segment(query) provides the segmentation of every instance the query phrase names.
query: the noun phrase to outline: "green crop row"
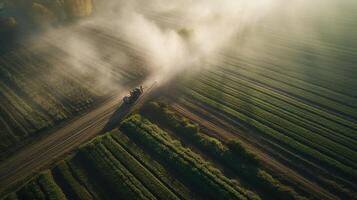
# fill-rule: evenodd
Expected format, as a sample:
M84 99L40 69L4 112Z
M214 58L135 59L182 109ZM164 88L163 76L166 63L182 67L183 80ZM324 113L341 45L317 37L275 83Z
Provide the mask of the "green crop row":
M27 199L48 200L66 200L67 198L60 187L57 184L54 179L50 170L48 170L43 172L25 185L19 190L15 193L11 194L13 196L17 196L18 199Z
M191 122L186 118L181 117L171 110L169 108L165 103L159 102L151 102L144 105L142 109L143 113L167 125L170 129L184 137L199 147L204 152L206 152L229 168L233 170L238 174L262 190L273 196L280 199L303 199L296 192L281 184L265 171L259 169L259 162L255 154L245 149L239 141L235 140L229 141L227 146L215 138L209 136L201 133L199 131L198 125Z
M80 154L76 153L74 157L67 161L69 169L73 175L73 176L77 181L80 184L90 193L94 200L95 199L110 199L111 191L107 190L106 186L102 181L102 177L95 171L91 170L90 164L87 163L85 159Z
M254 128L255 125L246 125L247 121L243 121L232 115L232 113L228 113L225 107L221 107L220 105L217 105L219 109L208 104L203 102L200 102L198 109L206 109L214 115L226 120L233 125L239 126L244 125L244 132L248 128L254 130L254 134L264 135L264 141L269 143L269 148L265 149L266 153L276 158L283 163L287 163L290 168L297 172L305 174L306 177L313 177L320 186L334 192L339 195L341 195L342 200L343 198L349 199L355 195L350 191L354 191L354 185L351 181L340 175L335 175L336 171L328 171L332 169L325 166L318 162L314 160L310 161L310 158L286 145L287 144L276 139L260 132L261 129ZM192 103L198 103L197 98L187 96L192 100L183 102L182 103L189 108L191 108ZM305 190L298 184L293 183L293 186L300 190L298 191ZM289 180L288 176L280 177L280 178ZM318 172L320 176L316 177L316 172ZM311 195L319 195L316 193L311 193ZM249 124L251 122L248 118ZM196 111L194 106L193 110ZM231 110L227 110L230 112Z
M79 183L72 174L67 163L68 162L62 161L61 162L57 164L55 168L53 170L53 174L59 178L56 179L60 180L60 183L62 183L64 190L67 195L68 198L88 200L93 199L93 198L86 188Z
M107 150L103 144L99 143L99 141L95 141L91 143L80 149L81 154L83 155L105 180L107 184L111 191L119 197L124 197L130 199L155 199L155 197L147 190L145 186L140 183L138 179L133 176L111 153Z
M123 164L133 175L139 179L142 183L153 195L159 199L175 200L180 199L158 179L147 169L139 162L132 156L120 145L113 140L109 135L105 135L102 140L103 143L119 161L123 163Z
M42 173L32 179L18 190L5 196L0 199L18 199L22 200L29 199L54 199L115 199L119 198L130 199L196 199L196 195L193 195L190 190L160 164L154 160L146 153L130 141L128 137L123 134L119 135L117 131L96 138L88 144L81 146L78 152L66 159L56 164L53 168Z
M270 42L265 44L267 48L259 48L251 51L255 53L244 54L238 57L236 53L230 54L228 59L241 66L252 68L252 70L260 71L264 73L268 73L270 72L265 70L272 70L287 77L294 77L306 82L326 88L330 90L339 92L348 96L352 96L357 97L353 86L356 82L354 75L356 71L354 67L355 61L355 56L352 55L353 49L345 50L345 45L337 48L331 48L331 42L327 45L323 44L316 40L304 41L303 46L301 41L297 44L288 40L292 37L286 35L282 36L275 31L268 32ZM312 52L306 51L306 46L317 46L313 48L328 48L328 51L316 51ZM320 56L321 59L315 59L311 60L311 55L315 56Z
M180 182L169 174L169 173L161 164L156 161L149 155L136 145L124 134L118 131L113 131L110 136L118 143L128 152L134 157L163 183L181 199L195 199L189 190Z
M221 71L215 72L210 72L205 76L210 77L217 77L217 79L221 78L221 83L219 84L225 84L222 82L222 76L226 82L232 81L235 82L235 87L242 84L243 88L245 85L249 92L258 91L264 93L269 96L269 100L273 98L277 98L289 104L304 110L315 114L319 116L319 118L315 117L311 119L316 119L319 123L321 118L323 120L328 120L326 124L330 128L343 134L348 134L351 138L355 137L355 134L352 133L357 130L356 124L349 120L349 119L321 106L316 106L314 103L303 100L306 98L301 94L292 94L286 91L287 90L282 90L278 87L272 87L268 84L265 84L258 81L250 77L247 77L231 70L222 69ZM290 105L285 108L290 110Z
M42 190L38 184L35 180L32 180L23 187L18 193L20 199L38 199L40 200L45 199L45 195Z
M273 111L268 112L263 109L261 105L254 102L254 98L240 100L243 97L235 98L240 95L232 96L229 91L225 91L226 93L223 100L210 95L211 91L212 92L219 92L219 90L215 88L204 85L197 84L197 88L192 88L192 90L202 94L209 95L211 99L216 101L233 109L238 110L251 116L261 122L287 136L292 138L301 143L326 155L327 156L336 160L342 164L354 167L353 159L357 159L354 152L340 145L334 144L326 138L320 138L308 131L302 127L298 127L297 125L290 122L284 118L280 118L278 115L274 115ZM346 157L342 155L347 155Z
M237 186L235 183L223 176L220 171L212 167L209 163L205 162L202 158L188 149L182 147L179 142L170 138L167 133L166 133L145 119L142 119L140 115L134 115L124 121L121 125L121 129L128 134L128 135L154 151L158 155L167 162L187 180L193 184L200 187L200 189L213 198L219 199L223 198L230 199L235 199L258 198L257 196L249 194L243 189Z
M260 75L235 66L227 66L219 68L227 73L231 73L239 77L244 77L250 80L254 81L258 84L262 84L270 87L277 90L282 91L287 94L290 94L298 99L303 101L306 103L310 103L316 105L320 107L327 108L327 110L331 111L336 114L336 113L340 113L344 116L355 118L357 117L357 110L350 107L344 104L323 97L318 94L307 91L303 88L301 88L291 85L288 83L281 82L281 80L278 80L273 77L269 76L269 74Z
M226 87L241 93L244 93L245 96L249 95L252 97L257 98L267 103L275 106L279 108L283 111L289 112L292 115L299 119L300 122L304 122L311 129L319 132L322 136L326 136L339 142L345 141L353 144L357 138L355 134L353 134L353 129L349 125L354 126L346 121L342 121L342 119L337 116L329 116L328 113L297 101L287 96L282 95L277 92L268 89L245 80L237 78L229 74L224 74L225 78ZM209 73L209 76L203 76L198 79L202 82L209 82L212 84L216 84L220 85L219 76L223 76L223 72L217 72L215 73Z
M254 118L259 118L258 114L253 117L249 113L241 111L241 107L234 106L232 107L223 102L219 100L212 99L211 95L208 95L191 90L192 91L185 90L184 93L190 97L204 103L233 116L242 121L249 124L257 129L262 133L267 136L273 138L278 141L288 146L292 149L310 158L312 158L324 167L342 173L345 177L350 178L357 177L356 172L352 169L324 155L319 152L308 147L285 135L261 122Z
M280 81L303 89L316 94L320 95L324 98L328 98L335 101L339 102L343 104L348 103L346 104L356 109L355 103L357 102L356 98L353 98L347 95L337 92L304 80L305 79L297 78L293 77L288 71L281 70L281 68L274 67L274 65L270 65L268 61L264 66L260 66L259 63L255 62L253 58L245 59L241 58L239 59L233 58L229 56L225 56L226 63L225 64L229 65L233 65L240 69L243 69L249 71L253 71L260 75L264 75L275 79ZM336 76L336 71L332 73ZM239 63L239 66L236 64ZM341 70L336 70L339 71ZM292 74L295 75L297 74Z
M52 175L50 171L46 171L42 173L41 173L38 178L38 183L43 190L44 193L46 197L46 199L53 200L63 200L67 199L66 197L59 186L58 186L54 180Z
M215 93L221 91L222 89L226 92L224 96L226 102L232 103L230 105L239 104L248 106L241 106L242 109L250 109L252 114L258 114L267 120L271 127L277 125L277 129L284 133L284 131L287 135L295 133L298 137L290 136L297 140L341 162L350 166L355 166L355 162L357 161L357 153L350 149L338 143L331 141L330 137L322 137L309 129L306 123L302 123L293 116L291 116L283 110L275 106L267 104L265 101L245 94L234 89L228 86L219 86L212 83L206 83L205 82L196 85L198 89L192 88L194 90L203 92L207 91ZM353 147L352 143L350 146Z

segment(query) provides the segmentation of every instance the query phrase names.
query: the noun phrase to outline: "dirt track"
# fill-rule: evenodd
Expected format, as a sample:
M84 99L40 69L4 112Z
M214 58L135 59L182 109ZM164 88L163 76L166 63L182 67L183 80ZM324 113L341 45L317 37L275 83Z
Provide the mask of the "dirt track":
M79 145L92 138L100 132L111 119L114 113L120 105L123 95L122 93L117 93L100 106L81 117L76 119L68 124L36 142L32 145L26 146L17 153L5 160L0 165L0 192L5 190L11 186L16 182L24 179L30 176L41 168L50 164L64 154L69 152Z

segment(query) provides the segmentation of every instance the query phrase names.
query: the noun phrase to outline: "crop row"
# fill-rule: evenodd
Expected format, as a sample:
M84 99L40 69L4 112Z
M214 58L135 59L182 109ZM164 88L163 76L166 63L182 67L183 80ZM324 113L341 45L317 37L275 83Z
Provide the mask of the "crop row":
M98 87L93 87L93 83L98 82L98 76L102 74L104 64L106 68L106 73L110 71L112 80L122 84L127 84L137 80L143 76L144 70L141 63L134 61L129 68L120 61L115 53L118 49L122 48L122 44L116 37L83 27L80 31L84 34L95 33L91 34L92 39L103 45L103 58L105 62L89 56L83 56L74 65L73 58L61 45L54 45L53 40L58 44L65 43L63 36L53 38L46 36L39 38L38 42L30 45L23 45L19 44L20 48L14 51L1 55L0 60L0 96L1 100L0 111L0 149L6 157L6 150L18 144L26 138L34 136L40 131L54 126L58 123L68 119L90 108L97 100L109 94ZM86 66L86 70L78 71L78 65L82 64Z
M79 148L79 152L56 164L52 169L47 171L32 179L18 190L7 195L4 199L81 199L85 200L92 199L115 199L119 198L130 199L196 199L196 194L194 194L165 168L132 142L128 137L118 131L113 131L95 139Z
M334 91L322 86L320 86L310 82L302 77L295 78L296 73L292 74L287 70L282 70L273 64L274 61L264 57L264 67L257 58L234 58L231 56L225 56L225 65L230 66L234 66L238 69L243 69L249 71L254 71L258 75L263 75L270 78L277 80L283 83L291 85L321 96L341 103L346 104L356 109L355 103L357 102L357 99L350 96L351 95L344 94ZM332 72L336 77L336 71ZM342 78L341 76L336 78ZM340 69L337 71L341 71Z
M244 59L244 62L234 61L246 67L249 63L267 69L273 69L281 74L298 78L306 82L322 86L331 90L338 91L347 95L357 97L353 85L357 84L354 74L356 74L355 64L356 60L356 53L355 48L349 48L352 46L330 42L336 39L336 34L333 39L329 38L328 42L321 40L321 36L317 38L306 36L293 39L291 33L282 30L276 31L282 27L272 27L264 23L264 31L260 32L259 36L265 38L267 42L264 43L264 47L252 45L248 46L246 51L242 50L238 57L236 51L230 55L235 58ZM256 40L252 36L251 40ZM344 39L346 35L341 36Z
M147 153L146 153L134 143L123 133L116 130L109 135L129 153L144 166L153 174L167 187L177 195L181 199L195 199L192 193L187 189L185 185L184 185L174 177L159 163L152 157Z
M353 140L357 138L353 132L355 128L356 128L354 124L339 117L328 113L322 110L313 107L303 103L293 98L275 91L263 86L258 85L251 81L245 79L241 77L236 77L232 74L221 72L217 72L213 73L209 73L208 77L204 76L200 77L199 80L204 81L211 81L214 83L219 83L220 77L224 76L226 82L232 89L243 92L247 93L249 91L246 95L250 95L253 97L261 99L268 103L281 108L301 118L306 118L305 121L309 121L315 125L322 128L329 129L330 134L335 133L335 138L341 137L345 139Z
M331 113L341 115L342 117L346 117L346 119L352 119L357 117L357 111L354 107L348 106L348 103L342 103L325 97L320 94L315 92L307 91L306 88L300 87L284 81L284 79L278 79L268 73L262 74L245 69L240 67L233 63L234 64L227 64L223 67L220 67L220 69L227 73L231 73L239 77L241 76L253 81L254 81L258 84L266 85L275 90L281 91L294 97L306 103L316 107L321 108Z
M260 111L268 111L264 114L271 117L265 117L264 121L268 120L267 125L274 126L279 130L285 129L285 133L290 134L298 131L298 134L295 134L295 138L299 138L305 144L309 144L313 147L322 146L319 151L323 148L322 152L329 152L328 155L332 155L340 161L348 164L354 167L353 159L356 159L355 152L355 140L347 138L340 138L331 131L326 131L323 126L307 122L301 124L305 120L302 113L300 116L289 115L285 110L292 110L292 109L287 102L286 106L280 108L279 101L274 102L274 98L269 97L267 93L264 96L268 98L263 98L257 95L253 86L246 83L240 84L238 82L229 80L232 77L228 74L224 74L226 84L223 86L224 90L222 90L222 84L211 74L211 79L207 78L200 78L200 83L196 84L196 88L195 91L205 95L210 98L214 99L213 94L221 93L225 93L226 104L230 104L233 109L252 109L249 114ZM330 141L331 139L340 143L351 149L351 151L338 144ZM302 138L300 137L301 133L306 133L306 137ZM336 149L340 148L340 154L335 154ZM315 137L315 142L309 141ZM211 92L211 94L207 94L207 90ZM326 151L325 148L329 148L331 149ZM238 102L241 106L236 106ZM347 159L352 159L350 163ZM261 116L263 112L259 112ZM281 124L285 121L285 125ZM329 126L326 122L325 126ZM300 129L296 129L300 125ZM353 131L349 133L353 135ZM253 117L260 117L259 115ZM311 131L307 130L308 127ZM302 119L300 121L296 119ZM320 135L316 135L317 132Z
M192 91L194 90L188 91L183 91L192 98L204 103L233 116L242 121L249 124L257 129L262 133L267 136L277 141L279 141L283 144L288 146L296 152L305 156L309 158L312 158L314 162L318 162L322 166L326 168L331 169L342 174L347 178L351 178L356 177L356 173L353 169L338 162L317 151L312 149L280 132L270 127L263 123L267 119L260 119L259 115L251 116L251 111L249 112L242 110L244 107L244 105L234 106L230 103L220 100L212 98L212 95L207 94L200 92Z
M32 180L17 192L17 195L18 199L42 199L59 200L63 200L67 199L65 195L61 189L57 184L54 179L52 174L51 171L47 170L39 175L39 176Z
M213 198L243 199L250 198L257 198L256 196L251 194L238 186L233 182L225 177L221 172L214 168L200 157L200 156L185 148L178 142L167 136L169 135L148 121L144 119L139 115L134 115L124 121L121 125L121 129L131 137L138 141L152 150L167 162L187 180L194 185L199 186L200 189Z
M86 158L93 167L103 178L107 186L114 195L120 197L126 197L129 199L156 199L148 190L122 163L117 160L105 146L98 141L94 141L81 149L80 153Z
M166 125L172 130L194 144L204 152L209 154L221 163L234 171L248 182L252 183L253 187L257 187L261 190L266 192L275 198L286 199L301 199L301 197L289 188L283 185L276 180L268 173L260 169L258 159L252 152L248 151L236 140L229 141L228 146L215 138L209 136L199 132L198 125L191 122L187 119L178 115L165 104L161 102L150 102L144 106L143 113L144 113Z
M250 103L248 107L253 108L252 113L257 113L269 120L268 122L272 128L276 124L282 127L281 128L277 127L278 130L289 135L294 133L298 136L290 136L297 140L330 156L343 163L353 166L357 158L357 153L353 150L355 141L351 140L348 144L348 140L340 140L335 137L333 138L346 146L342 145L331 140L331 134L327 135L328 132L324 132L316 129L313 125L309 126L309 122L304 122L305 120L286 112L285 109L277 106L266 103L263 99L248 95L236 88L229 86L229 84L224 86L218 86L218 82L210 81L201 81L197 86L202 91L208 91L216 93L224 88L226 101L233 103L245 105L243 104L246 102Z
M120 145L107 134L103 139L103 143L112 153L117 159L121 161L126 168L136 177L138 177L143 184L153 195L159 199L180 199L168 188L144 166L132 156Z
M254 130L254 132L249 132L249 135L241 135L246 139L254 143L258 141L253 138L258 137L261 142L265 144L264 152L269 155L274 157L280 162L285 164L296 173L304 174L305 177L313 179L320 186L338 195L340 195L344 198L354 196L353 192L355 187L352 180L348 180L343 176L330 168L323 165L315 160L310 160L311 158L294 149L282 142L266 134L261 133L262 128L255 128L255 124L247 124L252 122L251 120L243 121L238 118L231 113L228 113L225 106L214 107L202 101L199 101L191 96L187 96L190 100L185 100L182 105L186 106L196 112L202 112L201 109L205 109L215 116L225 120L235 126L240 131ZM306 190L295 182L291 184L299 190ZM290 180L289 176L279 177L285 179ZM320 193L310 193L313 195L324 195ZM276 174L272 170L271 173ZM315 176L318 172L319 176ZM228 110L230 112L233 110Z
M96 195L95 197L92 196L93 192L89 192L87 188L89 188L87 182L83 176L80 176L81 172L77 167L73 170L73 163L70 164L66 161L62 161L56 165L54 169L50 170L46 170L39 175L33 178L18 190L9 194L2 199L14 199L25 200L30 199L47 200L59 200L74 199L83 200L98 199Z
M76 85L74 79L81 79L83 82L83 78L68 71L58 69L54 66L40 61L45 59L33 54L31 51L20 51L3 55L0 59L1 68L0 73L1 80L0 87L2 98L0 113L3 119L3 123L7 126L6 131L1 135L13 135L14 140L2 144L3 150L42 129L53 126L54 123L66 119L73 114L88 108L93 102L94 93L92 92L90 87L84 87L81 85ZM52 77L50 80L48 76Z
M67 197L70 199L86 199L91 200L89 199L94 199L84 186L79 183L73 175L70 170L70 168L67 162L63 161L61 161L61 162L57 164L55 168L54 167L53 172L57 178L58 182L61 183L61 184L65 191L66 189Z
M311 52L306 52L289 47L285 47L281 45L274 44L269 46L282 53L267 51L263 52L259 57L246 56L242 59L257 66L265 66L266 69L271 70L275 70L279 73L286 76L295 78L310 84L328 89L328 90L337 92L344 95L349 96L354 96L350 94L353 92L351 85L343 90L346 83L337 83L334 87L332 84L328 84L327 80L330 78L331 81L337 81L342 78L346 78L347 83L352 83L355 81L352 74L357 72L351 67L354 63L346 60L341 60L330 57L325 57L324 60L329 62L329 65L320 65L312 62L304 57L300 57L292 58L290 54L296 54L305 55ZM314 71L315 74L324 75L321 77L314 77ZM301 46L296 45L295 48L300 48ZM341 65L341 67L334 67L337 65ZM303 73L305 72L312 72L310 73ZM343 53L346 54L347 50ZM242 64L245 62L239 62Z
M146 154L136 147L134 147L130 144L128 139L123 135L119 137L117 132L113 131L97 139L93 142L81 148L81 153L100 174L104 179L104 184L109 185L110 191L115 193L119 196L126 196L129 194L137 195L132 198L161 199L190 199L191 196L185 187L170 176L160 165L156 163L153 165L151 160L145 157ZM119 183L114 181L121 177L122 183L131 190L117 192L115 188L119 187ZM129 179L131 182L124 182ZM122 174L118 173L119 170Z

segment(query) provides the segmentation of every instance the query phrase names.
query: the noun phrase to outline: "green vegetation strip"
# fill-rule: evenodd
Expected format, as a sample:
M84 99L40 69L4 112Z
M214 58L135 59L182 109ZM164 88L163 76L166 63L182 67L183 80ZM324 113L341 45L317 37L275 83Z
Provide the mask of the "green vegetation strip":
M81 153L85 156L97 171L103 176L107 183L107 187L111 188L111 190L119 196L117 197L125 197L129 199L155 199L155 197L147 190L145 186L140 183L117 159L106 149L104 145L97 140L85 146L80 149Z
M132 156L120 145L107 134L102 139L103 143L119 161L123 163L128 170L142 182L142 184L146 187L159 199L175 200L179 198L173 193L164 185L149 171L139 162Z
M20 199L37 199L41 200L54 199L110 199L114 198L137 199L196 199L184 185L172 177L164 168L136 146L123 134L119 137L118 131L96 138L88 144L80 147L80 152L58 163L52 170L48 170L31 180L15 193L11 193L1 199L7 199L12 198L17 195Z
M94 199L110 199L110 194L112 193L107 192L105 184L102 184L102 183L100 179L102 178L96 174L99 174L89 170L90 167L87 166L87 162L83 161L83 159L80 159L80 154L76 154L73 158L71 158L68 162L69 169L77 181L89 192Z
M187 119L178 115L165 104L161 102L149 102L142 109L142 113L151 117L168 126L172 130L190 141L199 147L204 152L206 152L229 168L233 170L247 181L253 184L276 198L283 199L304 199L294 191L280 183L265 171L259 169L259 162L254 153L248 151L236 140L230 142L228 147L215 138L209 136L201 133L200 134L198 125L191 122Z
M178 196L182 199L195 199L190 192L183 184L173 177L169 173L163 166L153 159L150 155L146 153L134 143L124 134L116 130L111 133L111 137L125 149L152 173L163 183L173 191Z
M66 161L61 161L61 162L57 164L55 168L53 169L53 173L58 175L58 177L62 180L61 182L66 186L62 188L66 188L70 191L67 191L71 194L70 196L75 199L79 199L88 200L93 199L93 198L90 193L86 190L86 188L81 185L73 176L70 170L68 165Z
M238 118L240 120L255 127L265 135L274 138L274 139L283 143L298 152L304 155L321 164L325 168L331 169L339 173L343 174L345 178L353 179L357 177L357 173L353 169L338 162L317 151L310 148L285 135L274 129L255 119L255 118L260 116L255 115L254 117L250 115L250 112L242 112L240 106L231 106L227 105L222 100L214 99L209 95L195 91L191 90L184 90L183 92L189 97L197 100L211 106L212 107Z
M322 110L317 109L313 107L295 100L289 97L255 84L246 80L235 77L230 74L226 74L222 72L214 72L216 73L211 73L207 76L202 76L198 78L202 83L208 83L216 85L222 85L222 77L224 77L224 83L225 87L229 90L239 91L245 95L245 96L249 95L252 97L258 98L268 104L271 104L289 112L295 116L305 123L309 121L308 125L311 124L310 128L317 126L320 130L321 128L320 134L330 137L339 142L347 140L349 142L356 143L357 136L353 134L354 130L349 126L355 126L344 120L335 115L330 115L326 112Z
M242 109L249 109L252 113L263 117L268 120L268 123L273 127L277 125L280 130L288 134L293 133L298 136L291 136L299 141L328 155L343 163L356 168L357 156L356 152L346 147L331 140L330 137L322 137L309 129L308 123L301 123L296 116L291 116L285 111L273 105L268 104L262 100L245 94L245 93L235 90L228 86L220 86L210 83L201 84L197 84L196 87L200 89L191 88L194 90L202 92L217 93L223 90L226 92L223 97L225 101L234 104L240 104ZM354 148L352 144L348 147Z
M225 79L228 78L228 80L233 80L237 83L249 86L249 87L260 91L264 91L268 94L273 97L282 97L279 99L287 99L289 103L291 103L307 110L315 112L317 114L321 114L321 116L327 118L344 125L349 127L353 130L357 130L357 125L348 119L340 115L336 115L336 113L330 111L330 110L323 107L317 106L310 102L310 103L305 101L305 96L299 93L293 94L288 90L283 89L278 87L279 85L272 87L271 85L260 82L260 79L256 79L240 74L240 71L236 72L235 70L229 70L225 68L221 67L218 73L215 71L209 72L205 75L209 77L213 75L220 75L220 77Z
M66 197L59 186L57 185L52 176L51 171L48 170L40 174L38 178L38 183L41 187L46 197L46 199L51 200L63 200L67 199Z
M336 112L349 117L356 118L357 116L357 109L354 109L344 104L325 98L317 94L307 91L303 88L297 87L288 83L282 82L282 80L278 80L275 78L268 75L270 74L257 74L256 72L252 72L235 65L230 65L223 67L218 67L226 73L231 73L237 75L235 76L244 77L250 80L254 81L258 84L266 85L273 89L281 91L287 94L290 94L299 99L305 101L305 103L310 103L321 107L326 108L331 111Z
M353 108L357 109L356 105L357 99L328 89L314 84L303 80L292 77L289 71L279 69L274 67L274 65L270 65L266 62L264 66L260 66L257 62L254 62L254 59L238 59L231 57L225 57L227 62L224 64L237 66L237 61L239 64L239 68L241 68L249 71L253 71L260 75L265 75L273 78L282 82L290 84L316 94L320 95L325 98L328 98L334 101L344 104L346 103Z
M180 143L170 138L167 133L166 133L153 124L143 118L139 115L134 115L124 121L121 125L121 129L131 137L147 146L147 147L151 149L178 171L183 177L187 179L193 184L200 187L200 189L213 198L220 199L234 199L259 198L254 195L248 196L244 189L237 187L235 183L225 177L218 170L213 168L210 164L206 162L199 156L188 149L182 147Z
M46 170L46 171L37 176L29 182L18 191L17 190L16 194L18 197L18 199L27 199L46 200L66 200L67 198L60 187L57 184L54 179L50 170Z
M40 200L45 199L45 195L42 191L40 187L36 182L35 180L32 180L23 187L18 193L20 197L20 199L38 199Z

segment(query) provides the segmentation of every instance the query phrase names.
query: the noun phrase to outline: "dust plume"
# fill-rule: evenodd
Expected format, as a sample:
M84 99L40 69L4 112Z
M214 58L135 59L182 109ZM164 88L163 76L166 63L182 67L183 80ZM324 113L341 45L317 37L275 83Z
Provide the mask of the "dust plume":
M199 71L207 67L207 61L215 62L217 53L221 51L245 30L259 21L278 4L271 0L258 0L254 1L242 0L222 0L218 1L196 0L176 0L172 1L156 0L147 1L141 0L113 1L96 1L94 7L95 11L91 17L80 22L69 28L57 29L47 34L47 41L70 55L66 62L71 62L73 67L80 73L91 74L96 78L97 84L107 87L113 84L113 80L118 78L113 72L118 67L132 68L132 65L141 65L145 78L144 82L151 82L155 81L163 83L171 79L181 72L188 71L192 72ZM113 44L104 44L95 37L101 38L106 37L113 40Z
M215 55L231 42L234 37L237 37L239 32L263 17L273 4L268 0L252 1L234 1L230 0L216 1L207 1L203 0L189 1L182 1L178 0L169 2L161 0L156 0L152 1L136 1L126 2L122 4L118 3L109 6L113 8L111 13L107 7L106 14L99 14L99 24L104 24L110 19L116 18L112 23L105 24L119 33L124 40L127 41L135 47L145 53L144 60L145 65L150 69L151 75L149 80L163 82L168 80L177 74L188 69L192 71L205 65L206 60L215 60ZM168 16L168 22L159 23L163 20L163 16Z

